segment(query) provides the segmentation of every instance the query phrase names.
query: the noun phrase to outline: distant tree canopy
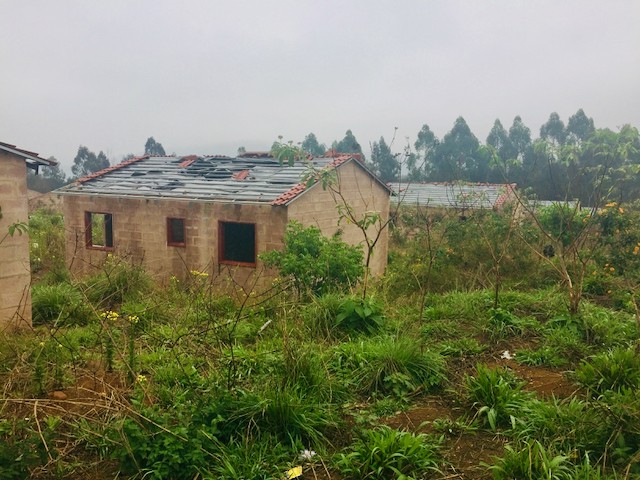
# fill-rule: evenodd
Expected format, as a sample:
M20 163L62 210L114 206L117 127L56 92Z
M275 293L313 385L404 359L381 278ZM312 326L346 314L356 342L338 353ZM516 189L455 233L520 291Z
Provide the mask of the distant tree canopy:
M145 148L144 155L153 155L162 156L166 155L165 151L161 143L155 141L154 137L149 137L145 144Z
M364 157L365 158L361 147L351 130L347 130L343 139L339 141L334 141L332 144L332 149L342 153L357 153L361 155L364 161Z
M371 158L375 172L383 182L390 182L399 180L400 170L400 164L397 158L397 156L392 153L390 148L385 141L383 136L379 141L373 143L372 148Z
M484 145L478 140L462 117L458 117L450 130L440 141L425 123L418 133L414 151L407 157L407 179L413 181L516 182L521 189L528 189L542 199L549 200L578 199L590 206L606 192L620 202L640 198L640 138L637 128L625 124L618 133L608 129L597 129L592 119L580 108L565 124L557 113L553 112L539 130L539 138L533 140L531 132L520 116L516 116L508 130L499 119L495 120ZM381 142L374 142L372 152L375 166L381 153ZM382 170L376 166L378 174L382 176Z
M110 163L105 154L101 150L97 155L86 147L81 145L75 158L71 169L74 176L77 178L85 176L103 169L109 167Z
M324 144L320 144L314 133L309 133L304 139L301 146L304 151L309 154L315 157L319 157L325 154L326 148Z

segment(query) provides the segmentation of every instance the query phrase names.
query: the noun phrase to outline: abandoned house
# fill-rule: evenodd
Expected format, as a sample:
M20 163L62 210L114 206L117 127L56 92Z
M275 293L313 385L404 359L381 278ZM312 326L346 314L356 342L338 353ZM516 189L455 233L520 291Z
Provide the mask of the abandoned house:
M36 153L24 150L10 144L0 142L0 331L9 327L31 325L31 314L30 285L31 281L29 251L29 238L27 233L15 230L13 235L8 234L12 225L28 222L28 211L27 168L38 171L39 167L56 165L55 161L42 158Z
M462 213L468 210L483 209L490 209L499 210L510 203L517 200L515 193L516 185L510 184L470 183L464 182L452 182L448 183L412 183L397 185L393 185L394 193L392 202L410 206L453 209Z
M71 271L81 275L90 273L101 266L109 253L141 262L149 273L165 278L172 274L182 279L192 270L231 274L236 282L245 283L263 271L259 255L264 252L282 248L285 229L288 221L295 220L306 226L318 226L326 236L342 230L344 241L353 244L364 243L362 233L354 225L340 224L335 195L318 183L308 186L303 180L308 167L299 163L290 166L280 163L268 154L256 152L233 158L222 156L149 156L137 157L83 178L57 191L62 196L66 231L66 257ZM384 219L388 217L390 190L352 154L312 159L314 169L329 169L335 172L335 184L345 201L357 212L379 212ZM387 250L387 234L386 229L377 245L371 268L373 275L382 274L386 266Z

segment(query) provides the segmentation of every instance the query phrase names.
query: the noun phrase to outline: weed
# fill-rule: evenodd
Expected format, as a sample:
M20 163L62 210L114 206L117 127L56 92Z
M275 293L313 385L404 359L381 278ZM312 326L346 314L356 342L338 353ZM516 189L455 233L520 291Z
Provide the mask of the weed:
M355 386L362 394L369 395L377 393L392 394L398 397L403 397L413 393L418 389L423 388L427 391L438 386L444 378L444 359L439 355L429 351L422 351L420 343L407 338L384 337L363 342L343 345L338 351L335 359L334 368L338 368L355 381Z
M578 382L595 393L601 394L609 390L619 391L624 388L640 389L640 357L633 349L621 348L617 348L593 356L587 360L583 361L575 372Z
M310 303L306 304L302 308L301 316L306 327L314 337L327 338L332 338L337 332L337 323L336 319L340 311L341 306L344 300L344 296L334 293L328 293L321 296L312 298Z
M515 336L521 336L527 331L535 328L537 322L519 318L512 313L502 308L492 308L489 312L489 318L487 326L487 330L493 340L497 340Z
M478 415L494 432L498 427L515 426L516 419L514 415L531 395L523 391L524 382L517 380L514 375L504 368L498 368L492 369L480 363L476 368L476 376L466 376L466 385L469 399L477 410Z
M363 478L384 480L394 478L409 480L423 478L425 474L439 472L438 468L443 461L439 453L441 440L424 434L414 434L396 430L383 426L373 430L364 430L357 441L343 453L337 455L334 463L346 479L358 480Z
M556 455L544 447L540 442L533 440L523 444L521 448L515 448L510 445L506 445L504 457L497 459L497 463L489 467L493 474L494 480L509 480L513 479L524 480L572 480L571 469L568 463L568 457L561 455Z
M86 304L80 291L68 283L62 283L55 285L37 285L32 288L32 303L33 321L35 325L42 324L59 325L86 324L91 315L91 310Z
M233 438L239 431L252 438L273 435L281 441L293 446L300 445L320 445L326 442L326 432L338 426L335 414L328 404L323 404L302 392L290 389L278 389L268 391L263 395L242 393L236 398L227 399L222 415L225 420L220 426L222 433Z
M559 354L560 352L558 347L548 345L544 345L537 349L524 349L516 351L516 360L520 363L526 365L557 367L563 366L567 364L567 360Z

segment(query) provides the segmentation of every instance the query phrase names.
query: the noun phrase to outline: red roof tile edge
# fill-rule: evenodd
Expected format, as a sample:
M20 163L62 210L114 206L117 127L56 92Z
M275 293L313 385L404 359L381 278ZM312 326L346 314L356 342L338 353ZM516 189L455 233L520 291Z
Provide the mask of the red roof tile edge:
M514 194L517 184L514 183L510 184L506 184L505 192L500 195L496 201L494 207L499 208L503 206L505 202L507 202Z
M285 205L302 193L307 189L307 183L299 183L287 191L271 202L272 205L277 206ZM350 155L343 155L335 157L333 161L322 169L325 170L336 167L355 157ZM317 180L320 175L319 171L313 180Z
M105 174L132 164L141 160L149 158L149 155L144 155L139 157L135 157L124 161L118 164L114 165L80 178L75 181L77 183L83 183L92 180Z

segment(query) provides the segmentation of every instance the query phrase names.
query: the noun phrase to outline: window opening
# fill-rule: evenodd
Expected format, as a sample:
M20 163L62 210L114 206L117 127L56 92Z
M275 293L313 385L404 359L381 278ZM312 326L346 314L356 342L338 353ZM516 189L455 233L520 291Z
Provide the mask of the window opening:
M106 213L85 212L85 233L86 247L95 248L109 249L113 248L113 227L112 214Z
M219 222L219 263L236 264L255 265L256 261L256 243L255 224L249 223L225 222Z
M183 218L167 218L167 244L170 246L179 246L183 247L186 245L186 241L185 222Z

